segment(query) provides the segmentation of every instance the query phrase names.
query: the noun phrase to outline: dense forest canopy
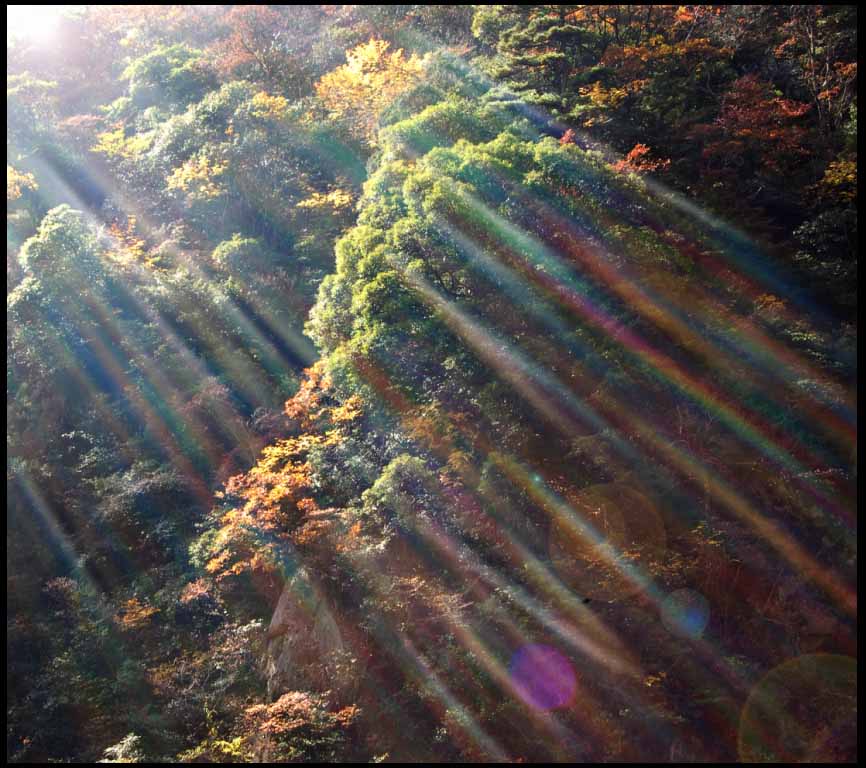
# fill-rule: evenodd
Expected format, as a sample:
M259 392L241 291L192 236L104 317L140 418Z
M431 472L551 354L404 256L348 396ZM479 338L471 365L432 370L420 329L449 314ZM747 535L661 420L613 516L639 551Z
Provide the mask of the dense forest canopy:
M7 19L7 760L14 762L635 761L849 762L856 759L857 10L853 5L8 6Z

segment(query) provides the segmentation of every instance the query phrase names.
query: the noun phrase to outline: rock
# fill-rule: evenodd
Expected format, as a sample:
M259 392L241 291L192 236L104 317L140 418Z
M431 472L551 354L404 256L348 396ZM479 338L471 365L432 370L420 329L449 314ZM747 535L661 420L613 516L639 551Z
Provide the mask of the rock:
M316 586L306 570L301 568L286 582L267 631L264 664L269 699L274 700L287 691L303 690L318 692L330 691L335 701L352 701L359 683L358 665L352 663L350 650L345 644L338 625L321 590Z

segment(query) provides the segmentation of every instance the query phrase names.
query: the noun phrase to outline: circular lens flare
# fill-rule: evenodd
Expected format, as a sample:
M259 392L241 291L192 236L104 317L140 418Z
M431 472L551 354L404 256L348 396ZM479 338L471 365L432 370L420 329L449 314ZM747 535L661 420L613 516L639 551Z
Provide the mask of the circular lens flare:
M565 707L573 700L577 684L576 676L569 660L555 648L542 644L532 644L521 647L513 656L509 668L510 677L520 699L533 708L544 711Z
M699 638L704 632L709 622L710 616L710 605L707 599L700 593L690 589L679 589L669 594L665 599L661 607L661 614L662 622L668 631L672 633L694 639Z
M855 762L857 753L857 663L852 657L828 654L812 654L798 657L775 668L765 676L751 692L741 715L738 747L742 762Z

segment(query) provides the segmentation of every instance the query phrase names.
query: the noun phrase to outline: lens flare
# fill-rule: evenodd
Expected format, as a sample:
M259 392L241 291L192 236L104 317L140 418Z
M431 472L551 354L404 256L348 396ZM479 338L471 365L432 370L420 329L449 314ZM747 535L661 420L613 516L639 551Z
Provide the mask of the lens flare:
M857 755L857 662L851 657L827 654L816 654L798 657L775 668L753 689L742 712L739 736L739 757L744 762L855 762Z
M577 688L577 679L572 666L567 658L552 646L541 644L529 644L519 649L512 658L509 668L511 678L519 697L528 705L539 710L546 711L566 707L572 702Z
M693 638L699 638L705 631L710 619L710 605L707 599L699 592L689 589L681 589L673 592L666 597L661 607L662 624L673 634Z

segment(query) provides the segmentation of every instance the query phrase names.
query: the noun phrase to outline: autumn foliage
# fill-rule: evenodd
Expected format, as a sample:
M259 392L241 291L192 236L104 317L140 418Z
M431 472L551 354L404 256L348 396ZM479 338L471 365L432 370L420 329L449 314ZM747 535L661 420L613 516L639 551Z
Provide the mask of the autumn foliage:
M220 527L211 546L212 556L204 568L218 579L240 574L248 570L279 570L285 545L309 543L310 530L304 527L320 508L314 498L308 454L312 449L336 446L342 441L345 431L362 414L360 397L354 396L342 404L334 401L330 393L331 384L320 363L307 370L297 393L285 405L285 412L296 426L296 434L265 447L257 464L244 474L234 476L227 482L222 499L228 508L220 519Z
M346 121L352 133L373 144L378 117L399 95L409 90L420 81L422 70L421 60L416 54L406 55L402 49L390 50L390 44L383 40L373 39L346 53L346 64L323 76L316 84L316 91L323 104L335 118Z

